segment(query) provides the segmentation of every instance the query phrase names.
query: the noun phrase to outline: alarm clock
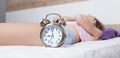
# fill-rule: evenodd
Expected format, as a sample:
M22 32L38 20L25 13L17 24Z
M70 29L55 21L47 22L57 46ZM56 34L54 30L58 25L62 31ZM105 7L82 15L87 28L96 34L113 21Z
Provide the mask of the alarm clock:
M66 35L63 27L65 27L66 23L65 23L64 19L62 19L60 15L56 13L51 13L47 15L46 15L45 19L42 20L40 24L42 28L40 32L40 38L46 47L59 47L64 43ZM48 15L49 17L51 15L55 15L59 16L59 20L58 18L55 22L54 19L51 23L50 20L48 19Z

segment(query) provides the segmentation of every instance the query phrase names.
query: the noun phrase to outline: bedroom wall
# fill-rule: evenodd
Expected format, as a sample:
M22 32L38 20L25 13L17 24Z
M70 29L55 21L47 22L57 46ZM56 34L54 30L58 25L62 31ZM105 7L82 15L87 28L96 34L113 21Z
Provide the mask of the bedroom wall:
M39 23L41 20L42 19L44 18L46 14L51 13L58 13L62 15L71 16L73 16L77 14L81 14L92 15L96 17L105 24L120 24L120 6L119 8L120 3L119 3L120 1L118 0L88 0L90 1L78 2L65 4L50 6L42 7L38 8L34 8L25 10L23 10L8 12L6 14L6 21L9 22L26 22Z

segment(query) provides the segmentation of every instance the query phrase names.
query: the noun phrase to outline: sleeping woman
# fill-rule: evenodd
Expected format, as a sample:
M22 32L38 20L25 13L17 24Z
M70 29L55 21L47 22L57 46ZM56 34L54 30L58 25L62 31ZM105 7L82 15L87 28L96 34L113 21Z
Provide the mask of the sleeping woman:
M69 46L70 45L81 42L86 41L90 41L103 40L108 39L112 37L120 36L120 35L118 32L117 35L116 34L117 30L115 33L113 33L115 30L111 29L109 31L105 29L103 24L96 19L95 17L88 15L77 15L73 17L70 17L62 16L67 23L66 28L67 26L67 29L71 30L70 36L72 36L70 39L68 35L68 38L66 37L68 40L74 39L73 41L69 42ZM44 45L41 40L40 37L40 32L42 28L40 25L41 24L35 23L0 23L0 45L18 45L33 46L44 46ZM112 30L111 34L112 32L113 34L112 34L109 36L103 36L106 35L107 32L111 31ZM55 20L57 18L56 16ZM112 36L114 35L116 36Z

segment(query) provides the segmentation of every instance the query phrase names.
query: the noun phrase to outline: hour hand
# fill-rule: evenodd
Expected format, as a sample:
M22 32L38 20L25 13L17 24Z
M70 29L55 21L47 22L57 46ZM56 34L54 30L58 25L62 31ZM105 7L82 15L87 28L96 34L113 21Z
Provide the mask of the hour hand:
M55 29L52 29L52 38L54 38L53 30Z

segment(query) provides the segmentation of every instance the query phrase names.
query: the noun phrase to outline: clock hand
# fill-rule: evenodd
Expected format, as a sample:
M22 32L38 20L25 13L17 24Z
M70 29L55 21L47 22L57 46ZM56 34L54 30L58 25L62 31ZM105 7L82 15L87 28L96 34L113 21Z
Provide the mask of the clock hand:
M52 40L53 36L53 29L51 29L52 33L50 41Z
M52 30L52 38L54 38L53 31L53 27Z

